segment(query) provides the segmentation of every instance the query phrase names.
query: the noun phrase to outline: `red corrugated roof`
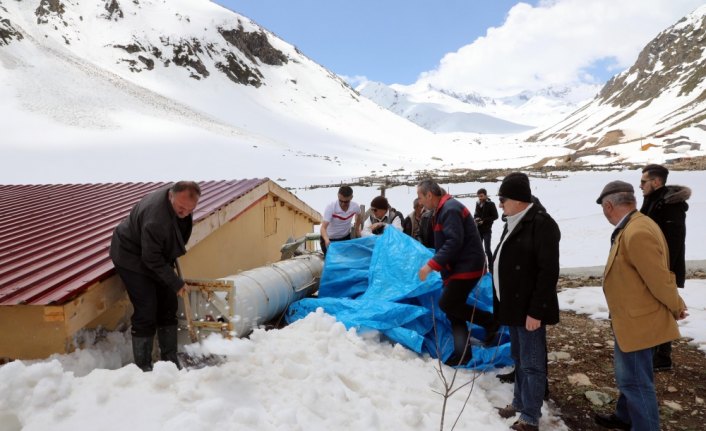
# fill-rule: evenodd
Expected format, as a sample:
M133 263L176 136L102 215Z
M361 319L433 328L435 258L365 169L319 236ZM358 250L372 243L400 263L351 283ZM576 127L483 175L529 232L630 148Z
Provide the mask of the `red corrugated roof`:
M140 199L150 192L170 183L115 183L111 184L31 185L0 185L0 305L32 304L37 305L62 304L75 297L92 284L113 275L114 268L108 254L112 231ZM202 196L194 213L195 222L205 218L222 207L248 193L269 179L200 182Z

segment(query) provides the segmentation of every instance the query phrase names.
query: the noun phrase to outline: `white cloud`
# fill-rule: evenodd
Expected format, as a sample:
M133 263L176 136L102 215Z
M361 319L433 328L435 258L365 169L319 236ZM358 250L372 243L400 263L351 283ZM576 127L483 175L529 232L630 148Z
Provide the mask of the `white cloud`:
M338 75L347 82L351 87L356 88L361 85L365 83L369 82L369 80L367 76L361 75L350 76L346 75Z
M534 7L525 3L519 3L510 10L503 26L489 28L486 35L444 57L436 69L422 74L419 82L459 92L475 91L485 95L496 96L510 95L523 90L536 90L550 86L572 86L601 83L601 79L590 73L591 66L599 62L613 73L618 73L633 64L642 48L660 32L670 26L702 4L704 0L547 0Z

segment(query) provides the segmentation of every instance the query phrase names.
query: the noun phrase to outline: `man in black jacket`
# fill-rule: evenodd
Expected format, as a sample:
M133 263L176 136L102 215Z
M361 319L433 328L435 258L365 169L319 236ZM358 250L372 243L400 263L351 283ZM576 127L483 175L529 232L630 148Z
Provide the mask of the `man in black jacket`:
M467 322L473 322L484 327L486 334L486 342L492 341L497 333L498 327L492 314L475 308L467 303L468 296L485 271L485 257L478 232L469 210L461 203L448 194L433 180L423 180L417 187L418 200L429 210L434 210L432 221L433 225L435 254L419 271L419 277L423 282L431 271L440 271L444 285L439 302L440 309L445 312L452 326L454 342L454 355L445 362L451 365L459 365L467 363L471 358L471 352Z
M685 224L686 212L689 207L686 201L690 198L691 192L690 188L678 185L666 186L669 171L666 167L655 164L650 164L643 169L640 184L644 198L640 212L646 215L656 222L664 235L667 242L669 253L669 269L675 274L677 287L683 288L685 281L685 242L686 228ZM655 371L664 371L671 370L673 366L671 356L671 342L667 342L656 347L654 351L653 367Z
M478 228L481 238L483 242L489 265L492 265L492 252L491 245L492 227L493 223L498 217L498 213L495 204L488 198L486 188L482 188L477 191L478 200L475 207L474 218Z
M170 187L160 189L147 195L135 205L128 216L114 230L110 250L110 256L120 277L125 285L134 310L131 320L132 326L131 331L135 364L144 371L152 370L152 349L155 332L157 333L161 359L171 361L180 367L177 355L177 315L178 303L177 296L186 293L186 284L174 271L175 260L186 253L185 246L191 234L193 218L192 213L198 202L201 192L198 183L181 180Z
M511 354L515 363L515 376L513 403L499 410L501 417L509 418L520 412L520 417L510 428L517 430L537 430L546 386L546 325L556 324L559 320L559 307L556 289L559 273L559 251L560 231L555 221L537 205L532 203L532 196L528 177L522 173L511 173L503 180L498 193L500 205L507 220L502 236L494 254L493 270L495 315L501 324L509 326L511 342Z

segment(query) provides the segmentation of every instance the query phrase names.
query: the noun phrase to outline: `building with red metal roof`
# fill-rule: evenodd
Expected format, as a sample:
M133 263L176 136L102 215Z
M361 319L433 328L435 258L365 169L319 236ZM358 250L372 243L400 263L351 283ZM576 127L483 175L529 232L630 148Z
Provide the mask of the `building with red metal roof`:
M73 349L73 335L82 328L102 326L112 329L125 325L131 311L124 289L108 255L112 231L143 196L170 183L114 183L108 184L32 185L0 185L0 329L0 358L39 358ZM320 223L321 215L292 194L267 178L242 180L200 182L202 196L194 213L194 229L187 247L188 253L179 260L186 277L193 278L219 278L278 260L280 247L289 238L296 238L313 231L313 225Z

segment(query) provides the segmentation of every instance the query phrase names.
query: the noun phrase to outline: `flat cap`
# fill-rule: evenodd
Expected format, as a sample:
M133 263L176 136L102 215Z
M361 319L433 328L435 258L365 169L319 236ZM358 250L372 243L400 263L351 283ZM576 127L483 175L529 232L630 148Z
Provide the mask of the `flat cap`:
M623 181L617 180L608 183L603 189L600 195L596 201L597 204L601 204L604 197L608 195L616 193L625 192L634 193L634 189L632 185Z

